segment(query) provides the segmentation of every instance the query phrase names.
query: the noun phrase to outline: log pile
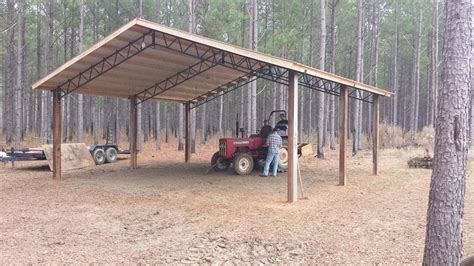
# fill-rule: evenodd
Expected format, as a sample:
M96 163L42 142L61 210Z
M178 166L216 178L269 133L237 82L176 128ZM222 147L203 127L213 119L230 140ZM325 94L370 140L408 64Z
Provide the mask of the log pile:
M426 149L423 157L415 157L411 158L407 161L409 168L419 168L432 169L433 162L433 158L430 154L428 149Z

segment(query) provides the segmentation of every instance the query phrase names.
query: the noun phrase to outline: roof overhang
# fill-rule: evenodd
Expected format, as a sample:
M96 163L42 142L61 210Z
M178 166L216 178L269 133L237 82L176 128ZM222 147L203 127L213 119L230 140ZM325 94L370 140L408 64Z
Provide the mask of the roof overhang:
M32 89L41 90L53 90L60 89L64 94L75 93L126 98L137 96L139 103L151 99L182 102L204 103L217 96L242 86L254 78L261 78L287 85L288 71L300 73L299 82L302 86L332 94L339 95L340 86L352 87L350 97L367 101L372 95L391 96L390 92L329 73L292 61L268 55L171 28L138 18L131 21L88 49L64 64L34 84ZM354 93L359 91L364 93Z

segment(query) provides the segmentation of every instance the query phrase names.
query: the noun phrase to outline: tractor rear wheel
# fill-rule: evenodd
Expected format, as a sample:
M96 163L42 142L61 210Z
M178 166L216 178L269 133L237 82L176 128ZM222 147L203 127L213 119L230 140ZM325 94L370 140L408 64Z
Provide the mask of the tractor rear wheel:
M212 157L211 161L212 169L216 171L224 171L228 169L230 165L230 161L227 160L220 156L219 152L216 152Z
M240 153L242 154L238 154L234 157L233 164L234 171L239 175L247 175L251 173L254 167L254 161L252 157L248 154L244 153Z
M281 148L280 149L279 154L278 171L282 172L286 172L288 167L288 162L289 156L288 149L287 147L283 147Z

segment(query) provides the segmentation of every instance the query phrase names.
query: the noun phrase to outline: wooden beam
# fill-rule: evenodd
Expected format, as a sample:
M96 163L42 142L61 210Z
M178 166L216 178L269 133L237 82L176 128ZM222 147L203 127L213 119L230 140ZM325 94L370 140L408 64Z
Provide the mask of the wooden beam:
M133 96L130 99L130 154L131 152L130 161L130 168L132 169L136 169L137 167L137 136L138 132L137 123L137 113L136 98L137 97Z
M347 136L348 114L348 89L345 85L341 85L339 101L339 160L339 185L343 186L346 185L346 142Z
M53 93L53 151L53 179L61 179L61 121L61 94L60 90L54 90Z
M185 105L185 161L186 163L190 162L191 156L191 138L190 134L191 126L191 115L190 111L191 109L190 102L186 102Z
M376 175L378 174L378 158L379 138L379 134L380 112L380 99L379 95L374 94L373 97L373 113L374 115L373 120L374 118L373 125L373 174Z
M288 202L292 203L297 201L297 177L298 159L297 155L298 117L298 75L293 71L289 71L288 98L288 151L289 155L287 177L288 175Z

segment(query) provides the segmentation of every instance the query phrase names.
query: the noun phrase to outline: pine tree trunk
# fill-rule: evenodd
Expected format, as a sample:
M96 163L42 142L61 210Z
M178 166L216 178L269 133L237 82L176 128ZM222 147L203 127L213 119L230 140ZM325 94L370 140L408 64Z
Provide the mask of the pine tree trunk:
M310 22L309 43L309 53L308 51L309 59L309 66L313 67L314 65L314 20L315 22L314 13L314 0L311 0L310 5ZM313 113L312 115L313 109L313 90L310 89L308 93L309 93L308 98L308 108L307 115L308 119L307 123L308 127L308 139L310 143L313 131L313 125L312 121Z
M195 30L197 26L196 21L196 16L195 11L197 3L197 0L189 0L189 32L191 33L195 33ZM191 109L191 131L190 135L191 139L191 153L195 153L196 135L196 127L197 123L196 116L196 108Z
M225 137L224 136L223 119L223 109L224 109L222 92L220 92L219 103L219 116L218 120L219 132L219 138Z
M36 80L39 80L41 77L42 64L41 47L41 19L40 10L41 4L39 1L36 6L37 9L36 14ZM36 106L35 117L34 122L35 120L35 126L34 130L35 134L35 137L41 137L41 120L42 114L41 116L42 98L42 92L35 92L36 98Z
M115 133L114 136L114 143L118 145L120 145L121 131L121 119L120 117L121 103L120 99L116 99L115 102L116 111L115 114L115 121L114 125L115 125L114 129Z
M464 213L465 180L466 176L468 149L467 137L468 123L469 93L471 79L469 61L473 51L471 46L473 30L472 20L474 7L472 0L450 0L445 2L446 17L443 56L443 68L441 78L441 88L439 98L438 115L436 119L435 132L434 166L431 180L427 218L427 226L423 265L459 265L462 254L462 221Z
M184 127L183 123L184 119L184 112L183 107L185 107L181 104L179 104L178 107L179 111L178 109L178 150L183 150L184 148Z
M428 126L433 126L434 124L436 112L436 104L437 100L436 97L438 89L438 44L439 40L438 27L438 12L439 0L432 0L432 21L431 56L431 71L430 75L431 77L429 97L428 102L432 103L428 111L429 116L428 117Z
M164 106L164 113L163 111L165 118L165 143L168 143L169 141L169 121L170 114L169 116L167 109L168 111L168 103L165 103Z
M471 96L470 94L471 104L471 110L470 131L470 144L471 146L474 140L474 33L472 33L471 36L471 47L470 68L470 76L471 86L470 90ZM471 29L474 29L474 16L471 16Z
M22 78L23 48L22 35L23 27L22 29L23 19L23 2L18 0L17 23L18 28L17 55L17 71L15 95L16 103L16 111L15 115L16 119L15 132L15 149L20 149L21 140L22 118Z
M336 20L337 22L336 11L336 7L339 1L340 0L332 0L331 9L331 73L336 74L336 59L337 39ZM336 150L336 140L335 131L336 119L335 96L330 94L329 109L330 113L329 124L330 150Z
M50 73L53 68L53 42L54 37L53 10L54 10L53 6L54 2L51 0L46 0L46 23L47 33L45 45L46 73ZM42 125L42 131L44 135L44 143L50 143L51 137L51 112L52 106L51 93L45 91L43 100Z
M249 48L254 51L257 51L258 47L258 5L257 0L250 0L250 11L249 9L250 17L250 43ZM256 133L257 115L256 103L257 103L256 97L257 95L257 82L255 78L249 85L250 86L249 105L250 106L249 111L250 122L249 127L250 133Z
M15 85L14 76L14 72L16 63L14 57L15 53L14 42L14 32L15 27L13 26L8 29L7 36L7 51L5 63L5 90L3 102L4 106L5 122L4 127L5 140L8 145L12 142L12 138L14 125L14 112L15 99L14 90ZM7 2L8 14L7 18L10 23L16 20L14 18L15 10L14 5L14 1L8 0Z
M156 125L156 131L155 135L156 139L156 150L160 150L161 148L161 119L160 114L161 104L159 101L155 103L156 113L155 121ZM161 19L160 15L161 11L161 0L156 0L155 4L157 9L157 14L156 12L157 20L156 18L157 23L161 23ZM167 115L165 110L165 116Z
M398 4L396 4L395 11L395 39L394 48L393 75L393 94L394 92L393 99L392 121L392 125L397 126L398 124L398 98L399 100L398 91L398 66L399 44L399 38L398 17Z
M364 18L363 5L363 0L357 0L357 48L356 71L356 80L362 83L363 75L363 23ZM360 148L359 144L360 142L360 130L361 128L360 123L361 113L360 115L361 106L358 101L353 104L353 108L354 117L353 130L353 144L352 151L353 155L357 154ZM359 93L359 91L355 93Z
M205 131L206 125L206 104L205 104L201 106L201 132L200 143L202 144L206 144L207 139L206 138L206 129Z
M317 157L320 159L324 159L323 143L324 141L324 119L325 107L324 109L325 102L324 98L325 94L322 92L318 92L318 126L317 131L318 129L317 140ZM326 0L321 0L320 3L320 69L324 71L325 69L326 38Z
M156 149L159 150L161 149L161 129L160 110L161 106L160 102L158 102L155 104L156 112Z
M84 124L83 105L84 105L83 100L83 95L79 93L78 97L77 106L77 138L79 143L83 143L84 141L84 129L83 122ZM84 0L80 0L80 7L79 5L80 13L79 38L79 52L83 52L84 32Z
M420 73L420 48L421 36L422 16L422 12L420 8L418 11L416 27L415 40L415 53L413 59L414 62L413 67L412 88L411 107L411 125L410 129L413 135L418 129L418 121L419 99L419 95Z
M94 144L98 144L99 142L99 99L98 97L94 97L93 100L94 102L92 106L92 117L93 115L92 123L92 127Z

